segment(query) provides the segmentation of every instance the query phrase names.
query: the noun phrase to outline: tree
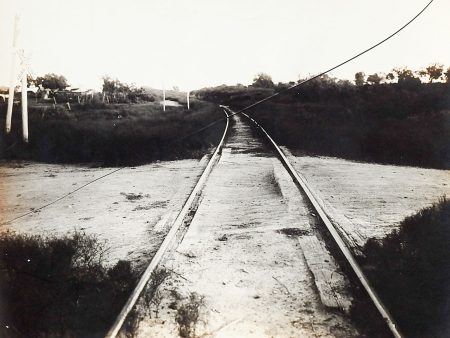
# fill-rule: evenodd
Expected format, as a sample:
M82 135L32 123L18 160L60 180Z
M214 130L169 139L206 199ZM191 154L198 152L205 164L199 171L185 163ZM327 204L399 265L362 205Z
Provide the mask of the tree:
M377 74L379 73L375 73L373 74L368 76L367 79L367 83L374 85L376 85L380 84L383 79L384 78Z
M34 79L31 75L27 75L27 87L31 87L32 85L36 85L36 79Z
M112 79L112 78L108 76L105 76L102 78L103 80L102 90L104 94L110 95L112 96L117 90L119 81L116 79Z
M398 82L402 82L403 81L412 78L414 78L414 74L413 71L405 67L403 68L395 68L393 69L393 73L395 73L398 79Z
M263 73L259 73L254 77L253 82L253 84L251 84L255 87L268 88L273 88L274 86L274 84L270 75Z
M395 75L391 72L389 72L386 76L386 80L390 82L393 82L395 78Z
M127 103L141 101L154 102L154 97L147 93L143 87L136 87L136 85L132 83L132 84L123 83L117 79L114 79L108 76L104 76L102 89L104 95L108 102Z
M427 67L426 66L425 73L429 78L429 82L432 83L434 79L435 80L439 80L442 77L444 69L444 66L441 64L435 63L431 65Z
M276 84L276 90L278 91L282 91L287 89L288 87L289 89L289 84L281 82L278 82L277 86Z
M450 67L449 67L444 74L445 78L447 83L450 83Z
M352 82L346 79L341 79L336 82L339 87L350 87L354 86Z
M37 86L41 86L45 89L48 89L52 91L52 92L60 90L64 90L68 85L67 80L64 76L55 74L54 73L51 73L47 74L42 77L38 77L35 82Z
M405 67L403 68L394 68L393 71L397 76L398 81L398 84L409 86L413 86L417 85L421 83L420 78L415 77L413 71Z
M355 75L355 82L356 86L363 86L365 82L365 76L364 72L357 72Z

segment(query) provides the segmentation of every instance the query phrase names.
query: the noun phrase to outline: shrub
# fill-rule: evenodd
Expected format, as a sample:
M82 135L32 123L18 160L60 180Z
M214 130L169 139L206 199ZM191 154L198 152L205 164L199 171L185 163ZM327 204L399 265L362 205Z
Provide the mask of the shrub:
M200 296L196 293L190 293L187 301L182 304L178 307L176 316L175 320L178 325L178 330L180 337L185 338L196 338L196 327L198 322L200 318L200 309L205 306L204 297Z
M137 277L129 261L120 261L112 267L106 267L104 263L105 249L95 237L78 232L60 238L24 235L7 232L0 236L0 288L2 303L0 335L6 337L47 337L51 336L100 337L104 335L125 302L135 284Z
M154 305L154 311L157 319L159 311L159 306L162 299L162 296L158 289L163 282L170 276L170 272L164 268L159 268L152 272L150 279L145 289L143 296L143 302L144 308L151 317L152 308Z
M380 241L374 240L369 240L363 249L364 257L361 261L371 281L385 304L392 314L407 337L448 337L450 333L450 265L450 201L444 197L430 207L423 209L416 214L406 218L400 225L400 229L390 234Z

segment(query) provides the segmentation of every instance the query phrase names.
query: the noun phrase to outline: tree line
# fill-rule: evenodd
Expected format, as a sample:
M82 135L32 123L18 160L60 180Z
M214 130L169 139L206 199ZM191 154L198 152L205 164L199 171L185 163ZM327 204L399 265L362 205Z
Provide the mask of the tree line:
M428 167L446 169L450 168L450 135L448 128L450 121L450 89L449 72L444 70L443 66L434 64L422 70L414 71L408 68L396 68L389 74L378 73L374 76L357 75L360 82L338 79L326 74L313 79L266 102L247 110L272 136L277 142L303 154L334 156L348 159L372 162ZM230 106L233 110L239 110L273 94L284 90L303 81L274 84L270 76L264 73L256 74L253 84L247 86L239 85L204 88L194 92L198 98Z
M407 67L396 67L386 74L379 72L366 75L363 71L357 72L354 76L354 83L356 86L371 85L376 85L384 83L394 83L415 85L425 82L431 83L436 82L450 82L450 66L446 69L443 64L437 63L433 63L427 67L415 71L410 69ZM287 87L295 84L295 82L284 83L280 82L277 84L274 83L271 76L266 73L263 72L256 74L251 85L252 87L265 88ZM350 81L344 80L338 80L342 83L351 83ZM297 83L304 81L307 79L300 78Z
M425 68L414 71L406 67L399 67L395 68L390 72L386 74L380 73L376 73L366 76L364 72L357 72L355 75L355 85L360 86L365 85L363 84L375 85L383 83L394 83L395 81L398 83L416 83L414 84L422 83L424 79L429 83L446 81L445 82L450 83L450 67L445 70L444 64L434 63Z
M136 86L135 84L127 84L109 76L104 76L102 79L102 101L117 103L135 103L141 101L150 102L154 101L154 97L146 92L145 88ZM49 73L35 78L27 75L27 87L37 87L37 96L42 97L44 92L48 92L50 98L60 96L66 91L80 92L79 88L70 88L71 86L65 76L53 73Z

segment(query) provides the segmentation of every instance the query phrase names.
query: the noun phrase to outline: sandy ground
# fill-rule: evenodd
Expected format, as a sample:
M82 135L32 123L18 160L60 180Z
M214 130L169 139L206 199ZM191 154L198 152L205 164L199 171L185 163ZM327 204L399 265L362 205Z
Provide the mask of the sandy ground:
M351 245L355 248L363 244L371 237L380 238L398 227L399 223L407 216L411 215L435 202L443 195L450 196L450 170L440 170L354 162L341 159L324 157L296 157L289 154L289 159L298 172L305 178L314 191L315 195L320 199L327 213ZM283 148L284 153L290 153L287 149Z
M113 171L118 168L89 168L78 166L53 165L24 162L0 164L0 208L1 222L0 231L13 230L21 233L59 235L66 234L76 229L95 235L109 247L108 261L112 263L120 259L130 259L137 263L141 260L147 261L163 239L170 221L175 218L193 187L207 162L207 157L201 160L188 160L160 162L145 166L124 168L91 184L50 206L8 223L7 221L39 208L59 198L93 180Z
M170 254L162 264L172 274L159 288L161 303L151 306L151 310L139 324L137 337L177 337L179 328L176 319L183 319L182 311L189 303L188 296L193 293L203 297L204 305L200 307L200 317L195 327L197 336L222 337L350 337L359 335L343 310L351 299L346 294L344 278L324 247L316 244L318 240L310 224L310 216L291 180L277 159L265 151L263 146L252 137L250 129L245 125L239 116L235 116L235 122L221 158L208 180L201 203L183 240L176 250ZM334 286L344 288L331 295L327 294ZM144 313L144 303L141 299L140 310ZM329 275L322 266L330 268ZM315 252L304 252L314 247ZM154 317L157 309L159 318Z

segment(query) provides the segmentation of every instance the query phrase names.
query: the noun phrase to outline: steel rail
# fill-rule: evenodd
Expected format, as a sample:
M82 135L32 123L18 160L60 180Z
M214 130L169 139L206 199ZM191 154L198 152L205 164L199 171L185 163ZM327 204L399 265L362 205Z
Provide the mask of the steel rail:
M264 134L275 149L279 156L282 163L292 178L296 185L304 191L315 210L338 246L341 252L344 256L358 279L367 293L394 337L399 338L403 337L397 325L389 312L380 299L376 292L371 285L368 279L355 259L349 248L348 248L312 192L312 190L304 177L297 172L281 149L261 125L251 117L245 113L241 112L234 113L227 107L225 108L229 110L230 116L240 113L253 122L258 129Z
M227 117L226 125L221 140L203 172L185 203L182 209L173 223L169 231L158 250L142 275L138 283L120 312L112 326L104 338L115 338L119 332L126 318L136 303L143 290L150 279L152 273L157 267L163 258L168 249L171 247L184 222L185 217L188 215L195 200L201 193L207 179L218 159L221 154L222 148L228 131L229 123L229 116L225 107L220 106L223 110Z

